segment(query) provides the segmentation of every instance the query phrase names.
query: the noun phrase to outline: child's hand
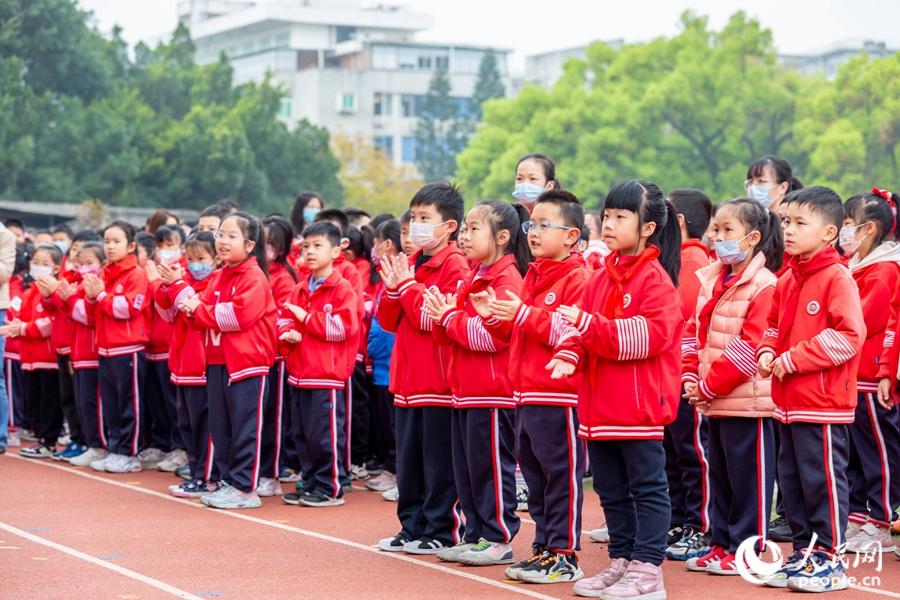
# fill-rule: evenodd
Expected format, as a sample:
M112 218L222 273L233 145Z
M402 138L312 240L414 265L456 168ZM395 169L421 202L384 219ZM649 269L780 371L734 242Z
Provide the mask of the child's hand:
M308 312L304 309L296 305L289 303L285 303L284 305L296 318L298 320L302 322L307 318Z
M877 399L880 405L887 410L891 410L893 408L892 393L891 395L892 380L888 378L884 378L879 381L878 386Z
M75 292L75 288L71 285L65 280L61 279L56 290L57 292L63 300L68 300Z
M51 275L45 275L36 279L35 282L42 296L46 298L53 294L59 286L59 281Z
M176 263L171 265L160 264L156 266L160 278L166 285L170 285L182 278L183 274L183 270L179 264Z
M689 398L696 395L698 384L693 382L688 382L684 384L684 397Z
M287 343L295 344L300 342L302 338L301 334L295 330L290 330L283 333L278 339Z
M575 365L563 360L554 358L545 366L546 370L551 371L551 379L562 379L571 376L575 370Z
M556 312L560 314L569 324L574 326L579 320L582 312L579 308L572 306L562 305L557 308Z
M163 266L162 264L158 265L152 260L148 260L146 264L145 269L147 276L149 282L153 282L158 280L162 277L159 269Z
M18 319L14 319L13 321L2 326L0 326L0 335L13 338L18 337L21 329L21 321Z
M84 275L83 284L86 297L92 300L96 298L105 288L103 281L96 275L90 274L85 276Z
M761 377L770 377L772 374L772 362L774 358L774 353L770 351L767 351L760 356L758 362L758 372Z
M782 381L787 372L783 358L779 356L771 363L772 375Z
M508 289L506 293L508 300L502 300L494 299L489 301L489 307L494 316L503 321L513 321L522 304L522 300L517 295Z
M440 321L447 313L455 308L455 301L451 304L448 299L441 293L437 287L433 286L425 290L424 297L423 309L430 318L436 321Z
M493 314L489 305L490 301L496 299L496 294L493 288L489 287L487 290L474 294L469 295L469 299L472 303L473 307L478 315L487 321Z
M387 256L383 256L380 263L381 267L379 273L387 289L394 290L399 286L400 281L398 276L394 269L391 261L391 257Z
M398 278L398 284L407 280L414 279L415 272L414 268L410 265L406 254L402 252L392 258L393 263L393 268Z
M179 310L185 312L188 316L192 316L196 309L201 305L201 301L198 295L197 295L184 298L179 305Z

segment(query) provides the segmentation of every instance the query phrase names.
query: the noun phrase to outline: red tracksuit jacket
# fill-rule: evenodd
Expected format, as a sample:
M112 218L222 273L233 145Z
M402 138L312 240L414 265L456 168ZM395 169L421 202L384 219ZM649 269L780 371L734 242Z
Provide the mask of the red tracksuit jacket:
M52 318L46 309L45 302L36 285L32 284L23 296L21 309L17 315L21 322L20 332L21 344L20 350L22 369L26 371L41 370L53 370L58 369L57 356L51 342Z
M162 320L172 323L171 345L168 354L168 364L172 383L182 386L205 386L207 382L206 377L206 342L204 332L191 326L190 320L178 307L183 299L205 293L212 275L201 281L195 280L188 271L183 279L168 285L164 283L157 288L155 298L155 309Z
M106 265L101 274L106 289L94 300L87 303L87 309L92 312L91 318L95 319L98 349L100 357L119 356L144 351L149 338L147 330L147 304L148 282L146 273L137 264L137 257L133 254L118 262Z
M772 389L776 410L773 416L781 422L850 423L854 422L857 397L856 377L866 332L858 290L848 269L842 265L836 249L829 247L807 261L792 260L788 271L778 281L767 330L757 351L757 356L770 351L783 359L788 373L782 381L773 376ZM786 330L786 302L796 290L799 294L793 324Z
M6 314L6 321L11 322L18 318L22 307L23 298L25 291L22 276L15 275L9 279L9 286L10 304ZM17 337L8 337L4 349L4 358L19 361L21 361L21 339Z
M174 326L173 322L166 320L156 308L154 303L159 290L164 282L160 279L149 283L148 292L150 303L148 310L149 338L145 356L148 361L157 362L168 361L169 355L174 333Z
M588 277L584 260L580 254L574 253L562 261L540 259L531 264L524 279L521 297L523 303L514 320L510 349L509 373L516 399L518 403L554 406L576 407L578 403L578 388L581 378L578 374L567 379L553 380L545 368L556 352L556 347L566 326L555 310L561 305L581 306L584 287ZM498 325L486 323L489 331Z
M454 241L415 270L414 278L400 283L396 290L387 289L377 309L377 317L384 330L396 333L395 343L391 362L390 389L395 395L395 405L402 407L439 406L447 407L452 406L452 395L449 383L448 361L449 357L447 349L435 343L432 334L434 323L422 310L424 290L434 285L443 293L456 292L470 270L467 261ZM422 255L421 249L410 258L410 264L415 265L418 257Z
M67 300L68 311L73 323L73 339L71 355L72 367L77 370L86 369L96 369L99 365L99 357L96 336L96 324L93 312L88 309L88 302L85 297L83 287L80 283L77 289Z
M302 322L297 320L292 313L286 312L279 322L279 336L288 331L298 331L303 337L299 343L290 345L286 357L290 384L298 388L321 389L344 389L355 363L359 327L357 296L350 283L335 269L314 291L310 292L310 280L297 284L291 294L289 302L307 310L308 314Z
M207 357L216 353L224 356L224 361L231 383L252 377L267 375L275 361L276 329L277 314L274 300L267 277L254 257L250 257L238 265L220 268L210 276L206 291L201 296L202 304L193 312L192 325L206 330Z
M456 309L448 312L434 328L435 339L449 350L449 376L454 408L515 408L512 384L509 377L509 345L513 327L512 323L493 320L494 327L488 330L483 319L477 313L468 296L492 287L499 298L506 298L507 291L520 295L523 280L517 269L514 255L506 255L480 275L481 266L470 272L460 290Z
M640 267L624 285L624 315L620 318L610 319L600 314L614 286L605 269L594 274L585 287L582 314L577 326L566 331L556 357L574 364L584 373L579 391L579 437L590 440L663 440L663 427L674 420L681 397L681 356L680 347L683 323L680 299L674 285L658 260L651 260ZM618 255L618 260L623 269L638 257Z
M74 341L74 323L71 319L69 308L66 301L61 298L57 292L45 300L45 306L53 317L53 329L51 333L51 344L59 355L66 356L71 354L72 345ZM61 272L59 276L70 284L76 285L81 282L82 278L81 274L74 270Z

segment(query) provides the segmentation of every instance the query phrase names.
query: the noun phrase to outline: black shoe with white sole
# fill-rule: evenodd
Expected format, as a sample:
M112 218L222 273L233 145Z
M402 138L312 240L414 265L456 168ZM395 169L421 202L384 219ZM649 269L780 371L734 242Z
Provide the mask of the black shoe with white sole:
M448 546L439 540L425 536L421 537L408 543L404 546L403 551L410 554L417 554L421 555L434 554Z
M329 497L319 491L304 493L299 500L299 504L308 507L320 507L339 506L345 504L343 497Z

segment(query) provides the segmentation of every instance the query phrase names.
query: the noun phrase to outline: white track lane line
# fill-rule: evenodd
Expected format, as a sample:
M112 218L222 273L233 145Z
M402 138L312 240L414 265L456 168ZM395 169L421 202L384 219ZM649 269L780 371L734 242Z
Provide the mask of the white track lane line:
M109 570L165 592L179 598L190 600L204 600L200 597L153 578L101 559L95 557L75 549L32 534L2 522L0 522L0 529L29 541L42 545L71 556Z
M31 464L38 465L135 492L142 493L193 508L205 510L211 513L262 525L349 547L385 558L408 563L504 590L508 592L542 600L559 600L555 597L547 595L525 588L465 572L434 563L423 561L404 554L384 552L374 547L337 537L266 520L237 512L212 509L189 500L177 498L164 493L112 480L85 472L77 468L61 466L54 463L25 458L8 453L4 456Z

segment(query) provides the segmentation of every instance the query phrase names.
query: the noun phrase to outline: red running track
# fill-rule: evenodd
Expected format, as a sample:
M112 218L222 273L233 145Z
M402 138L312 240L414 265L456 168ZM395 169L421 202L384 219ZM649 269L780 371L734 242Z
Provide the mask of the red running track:
M194 501L174 499L166 493L168 485L178 481L169 474L152 471L126 475L101 474L55 462L24 459L11 453L0 457L0 478L4 488L0 500L0 599L39 599L80 598L134 600L177 597L194 599L367 598L453 599L466 598L572 598L571 584L531 585L505 580L502 567L476 568L438 562L436 558L379 552L374 546L378 539L396 533L395 504L383 501L379 494L359 490L347 495L346 506L320 509L287 506L278 498L264 499L262 509L239 511L217 511ZM681 563L667 562L664 567L668 594L671 599L778 598L795 592L756 587L736 577L720 577L686 572ZM844 591L839 597L846 600L900 598L900 560L887 553L880 574L870 564L850 571L857 577L880 575L880 584ZM585 535L580 561L587 574L593 574L609 562L604 544L591 543ZM585 528L601 524L603 517L595 494L585 494ZM528 555L534 525L525 521L513 545L517 558Z

